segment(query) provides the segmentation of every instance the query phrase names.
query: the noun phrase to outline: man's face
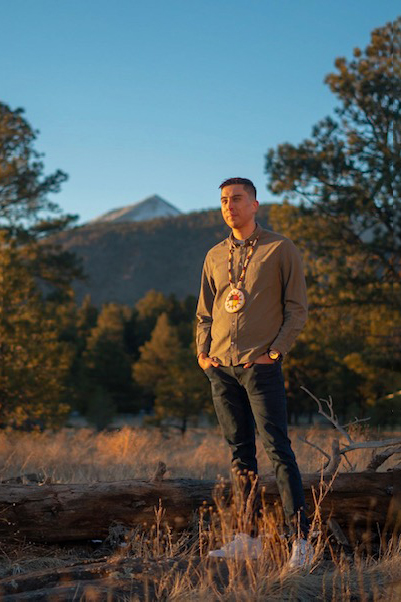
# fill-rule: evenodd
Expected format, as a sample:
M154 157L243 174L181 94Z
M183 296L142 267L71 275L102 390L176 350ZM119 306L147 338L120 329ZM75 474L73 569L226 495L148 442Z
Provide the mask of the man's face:
M235 184L224 187L221 191L221 209L224 220L229 227L233 229L241 229L249 225L254 223L254 217L258 208L259 203L245 190L242 184Z

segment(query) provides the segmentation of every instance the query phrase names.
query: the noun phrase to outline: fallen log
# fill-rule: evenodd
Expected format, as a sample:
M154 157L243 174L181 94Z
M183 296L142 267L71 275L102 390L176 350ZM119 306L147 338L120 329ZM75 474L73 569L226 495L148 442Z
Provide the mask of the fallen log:
M176 529L185 528L192 523L193 515L201 506L213 504L216 482L185 479L175 479L162 481L129 481L83 484L46 484L42 485L0 484L0 536L4 538L19 538L34 542L51 543L106 538L111 524L124 524L130 529L145 523L149 526L155 522L155 509L159 507L159 500L164 511L163 520ZM318 493L321 486L324 491L330 485L320 505L323 520L333 519L344 529L374 529L401 530L401 470L394 470L382 473L344 473L337 475L332 484L329 476L324 476L324 481L316 474L303 474L303 482L306 499L311 513L315 510L312 488ZM280 499L274 477L261 478L260 487L267 505L273 507ZM228 495L228 483L220 494Z
M161 578L162 572L171 569L171 562L146 562L141 559L121 558L115 557L97 561L75 562L66 566L43 569L23 574L16 574L0 579L0 594L2 602L20 602L24 600L34 601L53 600L102 600L144 599L144 586L147 580L148 589L154 600L154 591L153 582Z

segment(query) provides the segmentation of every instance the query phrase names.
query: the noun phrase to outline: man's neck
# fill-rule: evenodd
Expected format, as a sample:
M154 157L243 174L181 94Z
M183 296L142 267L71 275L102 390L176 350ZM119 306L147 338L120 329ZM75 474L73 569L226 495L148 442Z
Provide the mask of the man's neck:
M251 235L254 231L256 227L256 222L247 225L242 228L238 229L234 228L232 230L233 236L238 240L245 240L251 236Z

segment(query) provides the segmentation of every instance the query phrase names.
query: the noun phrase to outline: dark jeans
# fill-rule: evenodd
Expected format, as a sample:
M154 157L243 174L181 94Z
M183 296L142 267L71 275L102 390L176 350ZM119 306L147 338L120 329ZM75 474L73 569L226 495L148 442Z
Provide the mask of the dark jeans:
M287 523L294 530L299 526L305 537L308 533L309 525L304 511L305 501L300 474L287 432L286 399L281 364L279 362L272 364L256 364L246 369L242 366L210 367L205 372L211 383L213 401L218 419L224 435L232 451L232 468L245 474L249 472L257 473L257 467L255 437L255 423L267 454L273 465Z

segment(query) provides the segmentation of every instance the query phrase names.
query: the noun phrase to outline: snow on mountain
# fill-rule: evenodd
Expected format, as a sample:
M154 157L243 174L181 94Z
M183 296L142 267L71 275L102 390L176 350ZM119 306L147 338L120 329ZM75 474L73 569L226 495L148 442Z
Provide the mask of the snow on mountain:
M119 208L114 209L90 221L89 223L110 222L133 222L150 220L155 218L177 216L181 214L178 209L158 195L153 195L139 202Z

